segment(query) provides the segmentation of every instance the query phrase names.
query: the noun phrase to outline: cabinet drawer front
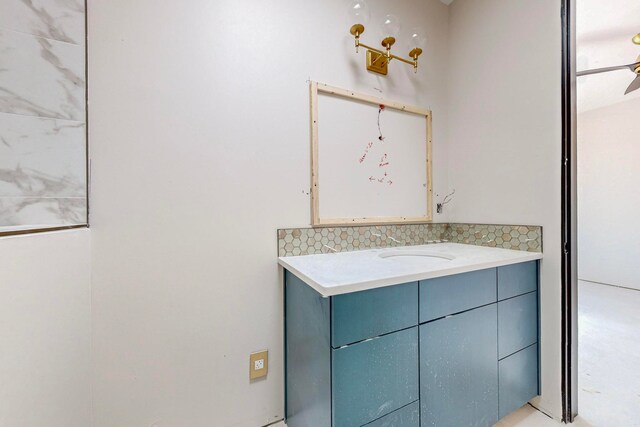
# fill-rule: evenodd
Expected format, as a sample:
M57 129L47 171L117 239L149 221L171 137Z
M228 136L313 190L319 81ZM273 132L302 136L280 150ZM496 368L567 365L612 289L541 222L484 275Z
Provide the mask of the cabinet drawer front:
M537 290L538 275L537 260L529 262L505 266L498 268L498 299L501 300L531 292Z
M419 412L419 402L417 401L413 403L395 411L377 420L367 424L363 427L420 427Z
M387 287L332 297L332 346L336 348L348 344L418 325L418 282L413 282L407 284Z
M388 414L418 399L418 328L414 327L360 343L332 350L332 407L333 427L346 427L361 426Z
M537 342L538 338L537 291L506 300L498 303L498 324L499 358L501 359L527 347Z
M496 268L426 280L420 282L420 323L425 322L492 303L497 301Z
M499 416L501 418L513 412L525 404L539 393L538 384L538 346L535 344L527 348L504 359L499 362Z
M496 303L483 307L421 325L420 330L420 384L421 426L426 427L490 427L498 420L498 375L497 352L497 310Z

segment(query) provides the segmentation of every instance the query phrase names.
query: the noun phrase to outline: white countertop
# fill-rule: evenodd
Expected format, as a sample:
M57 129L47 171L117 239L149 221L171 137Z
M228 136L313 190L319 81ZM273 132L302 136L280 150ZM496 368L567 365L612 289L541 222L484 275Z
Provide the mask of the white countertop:
M392 285L468 272L541 259L542 253L527 252L454 243L439 243L426 245L376 249L348 252L297 256L279 257L279 264L293 273L325 297L366 290ZM424 257L415 255L433 255Z

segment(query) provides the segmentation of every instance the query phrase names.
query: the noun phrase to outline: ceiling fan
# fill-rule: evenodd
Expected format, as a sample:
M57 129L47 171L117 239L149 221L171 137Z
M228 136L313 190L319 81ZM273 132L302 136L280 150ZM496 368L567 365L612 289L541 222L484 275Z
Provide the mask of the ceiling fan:
M636 90L640 89L640 55L636 62L631 64L609 67L588 70L577 72L578 77L594 74L604 73L613 71L629 69L636 74L635 78L631 83L625 92L625 96L626 95ZM631 40L635 44L640 45L640 34L638 34Z

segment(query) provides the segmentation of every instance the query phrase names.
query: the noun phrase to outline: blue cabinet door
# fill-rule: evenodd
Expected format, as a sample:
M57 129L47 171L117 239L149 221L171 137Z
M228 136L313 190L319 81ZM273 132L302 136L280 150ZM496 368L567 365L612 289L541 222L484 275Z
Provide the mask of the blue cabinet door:
M538 265L537 261L531 261L529 262L516 264L500 267L498 269L498 299L501 300L531 292L537 290L538 282Z
M498 318L499 358L501 359L514 353L537 342L538 338L537 291L519 296L498 303Z
M498 368L497 345L497 308L496 303L486 306L421 325L420 330L420 385L421 425L437 427L490 427L498 421Z
M499 362L499 414L501 418L516 410L525 404L539 393L538 386L538 345L534 344L504 359Z
M364 426L365 427L419 427L420 424L419 419L419 402L416 401L383 417Z
M418 325L418 282L406 284L386 287L336 296L331 298L331 314L332 346L335 348L366 339Z
M340 348L332 350L332 407L333 427L348 427L361 426L376 420L417 400L419 395L418 388L418 327L408 329Z
M420 297L420 323L440 318L452 314L461 312L492 303L497 302L497 270L494 268L420 281Z

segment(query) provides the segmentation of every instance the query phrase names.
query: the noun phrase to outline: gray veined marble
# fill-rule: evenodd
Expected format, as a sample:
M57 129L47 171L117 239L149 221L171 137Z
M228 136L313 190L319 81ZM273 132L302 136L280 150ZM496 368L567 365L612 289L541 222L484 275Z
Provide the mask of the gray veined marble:
M12 30L69 43L83 45L85 36L85 9L83 0L1 0L0 5L0 28Z
M34 228L86 224L87 220L86 215L87 209L86 202L86 198L32 198L28 197L6 198L0 197L0 232L9 231L17 226L28 224Z
M0 113L0 197L86 197L86 160L85 127L84 123L54 119L49 119Z
M87 224L86 172L85 79L85 0L0 0L0 232L23 229L82 224Z
M0 30L0 112L81 121L85 121L85 107L84 48L80 46L64 43L11 31Z

